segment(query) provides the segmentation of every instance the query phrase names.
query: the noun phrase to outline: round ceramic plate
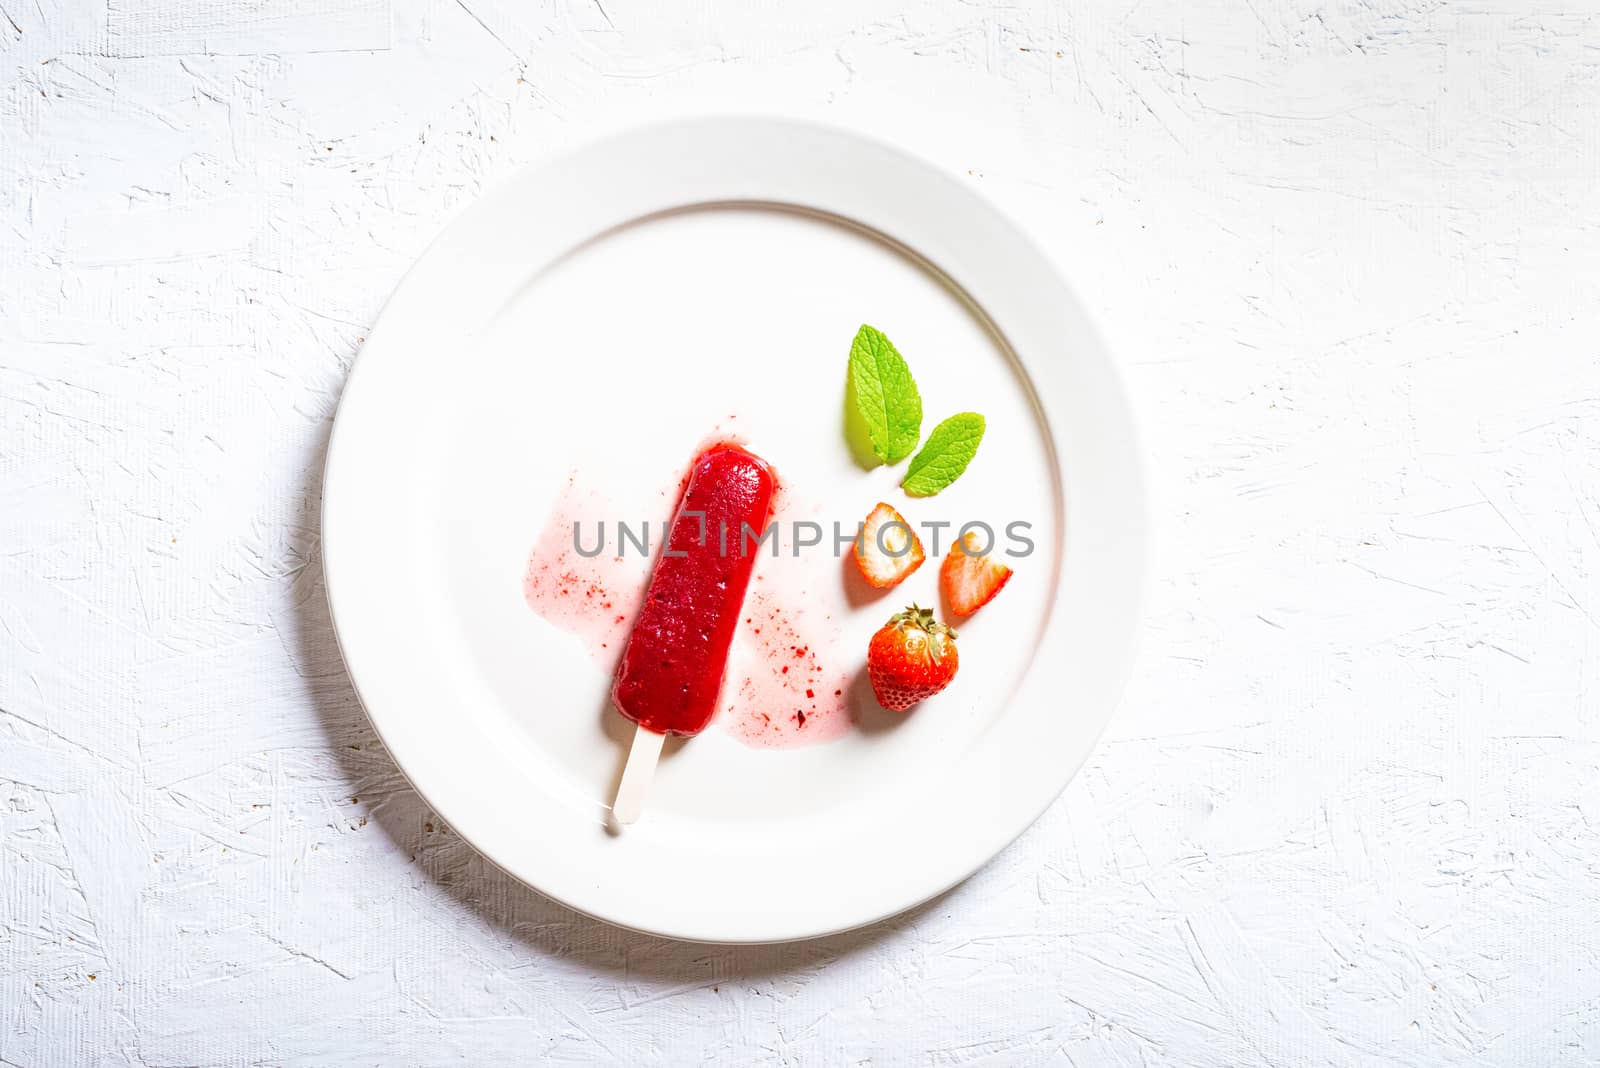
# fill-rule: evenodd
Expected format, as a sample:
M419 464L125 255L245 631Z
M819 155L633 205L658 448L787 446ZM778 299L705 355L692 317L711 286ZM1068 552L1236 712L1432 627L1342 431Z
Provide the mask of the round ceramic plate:
M1031 240L965 182L888 146L835 129L775 119L718 117L642 128L513 176L460 215L407 274L370 334L343 393L329 452L323 514L326 579L340 645L362 703L404 774L454 828L505 870L571 907L621 925L677 938L725 942L783 941L849 929L914 906L969 876L1033 821L1070 780L1108 720L1125 677L1142 594L1145 481L1123 385L1078 302ZM762 550L712 727L665 753L642 820L621 834L607 830L607 811L633 728L609 707L610 678L659 535L689 461L707 440L736 439L771 462L781 481L778 556ZM960 626L961 671L949 689L903 716L879 710L863 675L867 637L905 603L938 604L938 558L966 523L985 524L1015 575L997 598ZM924 437L945 416L968 409L987 416L988 432L966 475L938 496L911 499L898 487L906 465L869 466L851 441L845 383L850 342L863 322L883 329L904 355L922 392ZM887 596L864 586L838 544L880 499L895 505L920 532L931 559ZM646 548L616 538L619 522Z

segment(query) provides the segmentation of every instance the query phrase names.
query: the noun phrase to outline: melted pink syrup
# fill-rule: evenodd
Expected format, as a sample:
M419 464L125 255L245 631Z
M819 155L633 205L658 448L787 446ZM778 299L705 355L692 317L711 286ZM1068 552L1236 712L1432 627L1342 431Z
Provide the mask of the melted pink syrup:
M524 597L535 613L560 629L580 638L592 658L610 668L614 667L631 622L642 602L651 563L629 547L628 555L616 555L615 532L608 527L607 552L584 558L573 546L573 523L582 522L584 544L594 544L597 519L619 513L602 505L597 497L581 490L574 475L568 479L530 555L523 582Z
M846 704L850 675L840 649L821 645L815 639L833 633L832 615L807 612L805 596L787 595L758 572L746 599L745 614L734 642L729 672L722 693L723 708L720 722L741 741L754 746L778 747L830 740L848 732L852 725Z
M745 599L744 616L734 637L716 724L747 745L773 748L809 744L837 738L852 728L847 701L851 660L838 645L832 615L819 607L813 584L836 578L838 570L831 559L813 554L798 559L786 553L775 559L763 552ZM581 640L591 657L607 671L613 671L645 592L653 562L632 550L616 556L615 517L626 514L582 486L574 474L563 488L533 548L523 582L524 599L538 616ZM583 522L585 544L592 544L598 519L607 518L607 552L586 559L573 548L573 522ZM791 494L780 478L772 521L787 524L795 517ZM660 490L667 511L681 498L687 465L672 490ZM717 442L744 442L720 432L703 442L695 454ZM660 522L651 523L659 541Z

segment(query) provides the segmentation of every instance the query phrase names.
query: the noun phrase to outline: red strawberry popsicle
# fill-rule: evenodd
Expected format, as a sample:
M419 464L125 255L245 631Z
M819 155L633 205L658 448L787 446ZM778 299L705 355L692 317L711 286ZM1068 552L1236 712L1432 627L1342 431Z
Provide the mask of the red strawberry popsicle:
M776 481L763 460L735 445L717 445L697 457L620 662L613 687L613 701L622 715L639 725L612 811L618 823L630 823L637 819L665 734L692 736L706 727L715 710L730 646L770 510Z

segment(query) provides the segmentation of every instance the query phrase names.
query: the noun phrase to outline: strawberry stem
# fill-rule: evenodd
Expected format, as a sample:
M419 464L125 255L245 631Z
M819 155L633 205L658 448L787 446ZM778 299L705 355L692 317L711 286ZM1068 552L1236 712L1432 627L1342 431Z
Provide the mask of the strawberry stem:
M911 625L923 630L931 635L943 634L954 640L957 636L955 631L945 624L935 620L933 610L919 607L914 601L907 609L892 616L889 621L889 625Z

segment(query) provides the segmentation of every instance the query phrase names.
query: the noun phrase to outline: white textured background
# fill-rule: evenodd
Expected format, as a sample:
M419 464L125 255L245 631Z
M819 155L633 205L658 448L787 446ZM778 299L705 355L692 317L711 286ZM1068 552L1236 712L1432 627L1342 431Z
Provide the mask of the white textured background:
M1591 3L1255 0L841 0L669 3L658 0L0 0L0 1060L7 1064L769 1063L1179 1065L1541 1065L1600 1061L1600 500L1600 6ZM890 133L955 168L1037 229L1097 313L1145 414L1157 494L1156 580L1135 679L1105 741L1060 804L994 864L942 900L870 931L794 947L729 950L658 942L589 923L510 881L473 854L407 788L358 709L330 638L318 562L318 470L337 394L364 330L407 263L483 182L619 121L731 103L778 108Z

